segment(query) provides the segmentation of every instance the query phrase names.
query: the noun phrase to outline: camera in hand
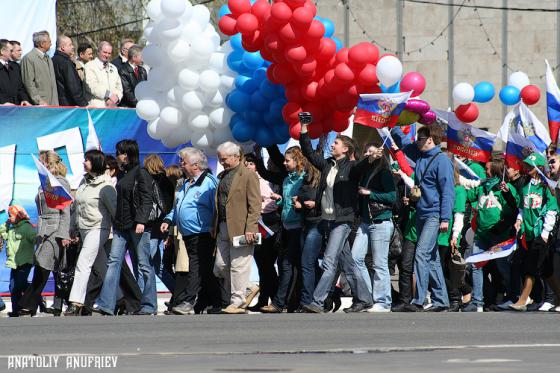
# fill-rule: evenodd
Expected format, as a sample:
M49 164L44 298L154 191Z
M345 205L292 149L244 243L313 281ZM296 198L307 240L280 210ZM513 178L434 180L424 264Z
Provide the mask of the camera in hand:
M308 124L312 123L313 119L312 114L309 112L300 112L298 115L300 123L303 124Z

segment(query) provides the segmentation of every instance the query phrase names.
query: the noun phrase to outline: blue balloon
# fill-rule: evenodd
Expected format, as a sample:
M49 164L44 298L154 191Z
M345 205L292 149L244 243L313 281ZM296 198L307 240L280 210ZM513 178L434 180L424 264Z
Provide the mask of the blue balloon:
M508 86L503 87L500 91L499 95L500 99L504 104L509 106L517 104L520 100L520 90L513 86L508 85Z
M276 93L275 88L273 83L272 83L267 79L261 82L259 89L260 93L265 97L269 99L273 99L276 98Z
M246 94L250 95L255 91L257 90L259 86L257 81L256 81L249 77L244 75L238 75L235 79L234 81L235 85L238 89Z
M255 133L256 127L250 124L244 120L239 120L235 125L232 130L232 135L235 140L239 142L246 142L250 140L254 137Z
M277 123L273 126L273 130L275 137L275 143L278 144L282 144L286 142L290 139L289 127L282 121Z
M324 37L330 38L334 34L335 28L335 26L333 22L329 19L325 18L321 18L320 20L324 26L325 28L325 32Z
M244 49L242 45L242 37L240 33L238 33L230 37L230 43L234 51L239 51L244 52Z
M251 106L253 110L259 111L261 112L268 111L269 103L270 101L261 95L259 91L257 89L251 96Z
M337 52L344 47L344 45L342 41L339 38L335 37L330 38L335 42L336 46L336 50Z
M489 101L494 97L495 93L494 87L491 83L484 81L482 81L475 85L474 88L475 93L473 101L481 103L485 103Z
M228 14L231 14L231 12L227 4L225 4L221 6L218 13L218 19L219 19Z
M282 110L284 106L288 101L286 99L282 98L278 99L277 99L271 102L269 112L275 115L277 115L279 112L280 117L282 117Z
M380 89L381 87L382 92L387 93L399 93L400 91L400 81L389 87L387 87L382 84L380 84Z
M263 65L264 61L259 52L244 52L242 59L242 61L246 68L251 70L255 70L259 68Z
M259 86L261 82L267 78L266 71L268 70L264 67L263 67L256 69L253 74L253 79L259 82Z
M227 58L227 63L228 67L234 71L239 72L240 69L242 65L242 62L243 52L238 51L234 51L228 55Z
M272 145L275 144L275 137L276 137L274 133L271 129L266 126L261 126L256 129L253 139L259 145L263 147L267 147Z
M277 122L277 118L275 114L268 111L263 114L263 122L267 125L271 127L273 127Z
M230 120L229 126L231 131L234 127L239 121L243 121L244 119L242 115L238 113L235 113Z
M258 126L262 125L263 119L263 114L260 112L253 110L248 110L250 111L246 112L245 117L247 122L253 125ZM251 109L253 109L252 106Z
M233 111L239 113L245 112L250 109L250 96L244 93L239 90L234 90L226 96L226 103L229 108Z

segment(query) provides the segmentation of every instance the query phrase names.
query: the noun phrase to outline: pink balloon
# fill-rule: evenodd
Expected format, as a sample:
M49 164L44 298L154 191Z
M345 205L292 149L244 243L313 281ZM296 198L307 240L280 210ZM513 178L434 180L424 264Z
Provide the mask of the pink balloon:
M415 72L410 72L405 74L400 83L400 88L401 92L413 91L411 96L414 97L419 96L424 90L426 86L426 81L422 74Z
M436 115L433 111L429 111L421 115L421 118L419 119L419 123L423 124L428 125L432 124L436 119Z
M430 110L430 106L426 101L417 99L409 99L406 104L405 109L414 113L421 115L429 111Z

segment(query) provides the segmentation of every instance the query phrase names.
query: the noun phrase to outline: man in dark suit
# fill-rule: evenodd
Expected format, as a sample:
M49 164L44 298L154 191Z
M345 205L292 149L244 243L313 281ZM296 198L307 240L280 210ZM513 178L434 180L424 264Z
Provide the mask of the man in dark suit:
M119 71L123 88L123 97L119 105L120 106L135 108L138 101L135 96L135 92L134 91L139 82L147 80L147 73L146 69L142 67L142 50L140 46L134 45L128 49L128 60Z
M119 54L115 59L111 61L112 64L117 67L118 70L120 70L126 65L128 60L130 59L128 53L130 47L134 45L134 40L129 38L125 38L121 40L120 45L120 49Z
M27 106L31 105L29 101L29 97L25 89L22 81L20 67L16 62L11 61L12 46L7 39L0 39L0 104L9 104Z
M60 35L57 39L56 45L57 49L52 59L56 80L59 105L64 106L87 106L89 98L86 95L83 82L79 76L75 65L70 56L74 50L73 42L68 36Z

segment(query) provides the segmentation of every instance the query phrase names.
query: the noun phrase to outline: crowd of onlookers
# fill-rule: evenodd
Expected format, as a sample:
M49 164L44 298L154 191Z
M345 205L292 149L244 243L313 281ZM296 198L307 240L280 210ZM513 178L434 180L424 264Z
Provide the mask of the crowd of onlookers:
M339 309L341 295L352 296L352 303L344 312L406 312L559 311L560 286L554 273L558 252L558 194L550 180L560 179L560 157L553 148L547 154L529 153L518 164L509 164L500 153L484 165L455 156L441 147L440 128L428 125L419 129L413 143L397 128L392 131L395 141L389 148L380 143L365 144L361 152L355 139L338 134L326 158L323 140L314 150L303 122L299 146L289 147L282 155L277 146L267 147L268 162L259 147L244 155L240 146L229 142L217 146L217 157L224 170L215 176L209 168L206 154L190 146L179 151L180 165L166 167L159 155L149 154L141 163L137 141L124 139L116 144L115 157L93 149L85 153L84 176L72 204L63 208L50 208L40 188L36 200L39 217L37 229L32 226L24 208L10 205L8 221L0 227L11 272L12 316L33 315L39 310L60 315L73 316L95 313L149 315L158 313L156 276L172 293L164 313L182 315L201 313L241 314L250 311L268 313L297 312L320 313ZM517 249L507 257L466 265L465 258L492 250L500 243L517 243ZM40 152L40 161L69 190L64 163L55 151ZM41 294L52 272L55 279L55 302L47 308ZM259 285L250 282L253 259L258 269ZM391 277L398 267L398 286L392 286ZM467 178L461 173L467 166L476 177ZM32 283L26 281L33 265L34 271ZM132 263L125 260L128 251Z
M0 38L0 105L18 105L25 106L34 105L96 107L136 107L135 87L138 83L147 79L147 72L142 60L142 48L131 39L122 39L118 56L112 60L113 46L107 41L100 42L95 51L91 44L80 44L76 50L71 38L64 35L57 36L55 51L51 58L52 41L47 30L33 33L33 49L22 57L21 42Z

